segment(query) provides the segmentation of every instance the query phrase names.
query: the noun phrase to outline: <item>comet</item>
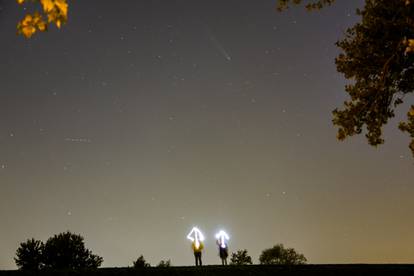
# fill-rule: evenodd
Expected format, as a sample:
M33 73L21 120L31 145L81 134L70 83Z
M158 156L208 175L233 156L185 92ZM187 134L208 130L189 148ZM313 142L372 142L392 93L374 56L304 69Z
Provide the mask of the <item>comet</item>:
M211 31L207 25L206 28L206 32L207 30L208 37L212 44L223 56L225 58L229 61L231 61L232 58L231 57L220 42L218 41Z

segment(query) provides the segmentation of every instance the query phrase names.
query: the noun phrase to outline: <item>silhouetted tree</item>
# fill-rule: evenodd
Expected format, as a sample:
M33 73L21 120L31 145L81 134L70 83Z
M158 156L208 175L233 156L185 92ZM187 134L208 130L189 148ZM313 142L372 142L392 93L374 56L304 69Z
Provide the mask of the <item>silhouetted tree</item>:
M43 266L43 259L42 255L44 246L43 242L32 238L27 240L26 242L22 242L16 252L16 256L14 259L16 264L19 269L24 270L30 270L35 271L41 269Z
M336 65L338 72L342 73L351 83L345 86L345 91L349 94L350 98L341 109L336 108L333 112L333 122L338 128L337 138L341 140L365 132L369 145L376 146L383 144L382 129L395 115L396 108L403 103L404 97L414 92L414 0L365 0L365 8L357 10L357 15L361 16L361 21L346 31L345 38L335 43L342 51L336 59ZM411 138L409 146L414 157L414 105L411 105L407 113L407 121L399 123L399 129L409 134ZM335 0L314 0L306 1L308 9L318 9L324 6L332 4ZM282 10L288 8L292 4L300 4L303 0L278 0L278 9Z
M46 268L57 269L94 269L99 267L103 263L103 258L93 254L90 250L85 248L83 236L67 232L58 234L53 237L49 238L45 244L43 252L44 261Z
M165 260L161 260L159 264L158 263L157 267L170 267L171 265L171 261L169 260L163 261Z
M248 253L246 249L242 250L238 250L237 252L233 252L231 255L230 262L231 265L250 265L252 264L252 260Z
M374 146L384 143L382 136L382 128L395 114L396 107L403 103L404 97L414 92L414 8L413 1L389 0L378 0L374 1L366 1L365 8L357 13L362 17L362 21L347 30L345 38L336 43L343 51L336 59L337 70L353 82L345 87L346 92L350 95L350 100L345 102L342 110L337 109L333 111L334 118L333 123L339 127L338 137L341 141L347 137L360 134L365 127L368 143ZM414 127L412 118L414 117L414 106L411 106L408 116L408 123L400 122L400 129L410 134L412 139L410 147L414 155Z
M150 264L145 261L147 260L145 260L143 255L140 255L137 260L133 262L133 267L136 268L141 268L150 267Z
M260 263L268 265L271 264L296 265L301 264L305 264L307 261L303 254L298 253L292 248L284 248L283 244L278 244L273 247L268 249L263 250L259 258Z

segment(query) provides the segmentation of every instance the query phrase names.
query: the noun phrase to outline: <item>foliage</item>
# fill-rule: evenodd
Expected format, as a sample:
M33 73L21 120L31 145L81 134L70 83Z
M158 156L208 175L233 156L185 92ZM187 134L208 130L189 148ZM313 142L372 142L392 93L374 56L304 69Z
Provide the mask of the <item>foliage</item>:
M357 13L362 16L362 21L346 31L346 38L336 43L343 51L336 59L337 70L345 75L347 79L353 80L352 84L347 85L345 89L351 99L345 102L342 110L337 109L333 111L334 118L333 123L339 127L338 134L338 139L343 140L347 137L361 133L365 126L367 131L366 136L370 145L376 146L383 143L382 128L395 114L395 108L402 103L405 95L414 92L414 56L412 52L412 40L407 38L414 37L414 6L409 1L395 0L367 0L363 10L358 10ZM400 123L400 129L409 133L414 133L414 128L412 122ZM411 147L413 154L414 139L412 139Z
M171 262L170 259L165 261L163 260L161 260L159 264L158 263L157 267L169 267L171 266Z
M303 254L298 253L292 248L284 248L283 244L278 244L273 247L268 249L263 250L259 258L260 263L269 265L270 264L292 265L305 264L307 261Z
M252 264L252 260L248 253L246 249L242 250L238 250L237 252L233 252L231 255L230 262L231 265L250 265Z
M306 8L309 10L315 10L323 8L324 6L331 5L336 0L314 0L309 3L306 4ZM278 0L277 5L277 9L280 11L284 10L288 8L290 4L295 4L297 5L302 3L302 0Z
M55 269L94 269L99 267L103 263L103 258L93 254L90 250L85 248L83 237L72 233L68 231L68 232L58 234L53 237L49 238L45 244L43 252L45 267Z
M26 14L24 18L18 23L17 28L19 34L21 34L27 38L29 38L38 31L41 32L47 31L48 25L53 23L59 28L67 21L68 7L67 0L17 0L17 3L20 5L26 4L28 2L34 2L40 4L41 8L41 12L36 11L32 14Z
M140 255L137 260L133 262L133 267L135 268L139 268L150 267L150 264L145 261L147 260L145 260L143 255Z
M16 256L14 259L16 264L19 269L23 270L27 270L36 271L42 268L43 264L42 259L42 253L44 246L43 242L32 238L27 240L26 242L22 242L16 252Z
M409 133L411 138L412 138L411 142L409 146L411 150L413 153L414 155L414 106L411 106L411 108L409 112L407 114L408 117L408 121L406 122L401 122L399 126L400 130L404 131Z
M346 101L342 109L334 109L333 114L333 122L338 128L337 138L341 140L354 135L362 133L366 128L366 137L370 145L377 146L384 143L382 136L382 128L389 120L395 116L395 108L402 103L405 96L414 90L414 25L414 3L410 0L365 0L365 7L361 10L357 10L357 14L362 17L361 21L346 31L345 38L337 42L337 46L343 51L336 59L337 72L343 73L345 78L353 82L344 88L350 96L350 100ZM408 113L408 121L399 123L399 129L411 135L411 142L409 146L414 156L414 126L411 109ZM326 5L330 5L336 0L318 0L307 4L307 9L319 9ZM302 0L278 0L278 10L284 10L291 4L300 4Z

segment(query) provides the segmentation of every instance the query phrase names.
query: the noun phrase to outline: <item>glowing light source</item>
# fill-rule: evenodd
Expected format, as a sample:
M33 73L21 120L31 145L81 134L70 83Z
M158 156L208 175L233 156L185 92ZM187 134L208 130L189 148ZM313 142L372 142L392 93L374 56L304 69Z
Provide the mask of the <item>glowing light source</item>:
M189 234L187 235L187 239L188 239L195 243L195 247L198 249L200 246L200 242L204 241L204 236L200 230L196 227L193 227Z
M220 241L220 245L222 248L226 248L226 240L229 240L230 239L228 234L225 231L221 230L215 235L216 239Z

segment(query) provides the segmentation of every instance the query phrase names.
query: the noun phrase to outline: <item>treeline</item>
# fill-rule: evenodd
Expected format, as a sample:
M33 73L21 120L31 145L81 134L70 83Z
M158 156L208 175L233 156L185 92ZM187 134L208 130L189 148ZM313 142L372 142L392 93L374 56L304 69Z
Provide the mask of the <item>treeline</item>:
M14 259L17 266L20 270L34 271L45 270L72 270L95 269L101 266L103 262L103 258L92 253L92 251L86 248L84 243L84 239L81 235L71 233L69 231L55 235L44 242L33 238L21 243L17 251ZM304 255L297 252L292 248L285 248L282 244L278 244L270 248L263 250L259 258L260 264L269 265L275 264L288 265L306 264L307 260ZM253 264L251 256L249 256L248 251L244 249L232 253L230 259L230 265L249 265ZM132 264L134 268L140 269L152 266L145 260L144 255L140 255ZM171 260L161 260L156 267L171 267Z

